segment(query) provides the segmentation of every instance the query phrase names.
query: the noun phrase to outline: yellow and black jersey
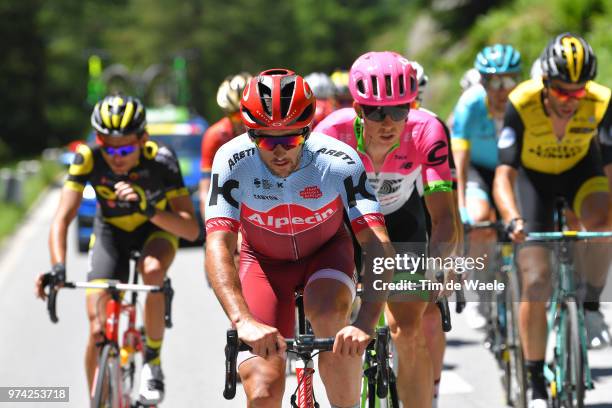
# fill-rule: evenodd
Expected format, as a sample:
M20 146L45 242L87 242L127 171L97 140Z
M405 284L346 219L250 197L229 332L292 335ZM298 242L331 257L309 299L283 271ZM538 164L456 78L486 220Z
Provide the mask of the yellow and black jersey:
M114 185L121 180L131 183L135 189L158 209L165 209L170 199L188 194L181 173L178 161L173 151L168 147L153 141L147 141L141 151L138 164L126 174L120 175L113 173L102 155L102 151L99 146L82 144L78 148L68 172L65 187L82 192L87 182L91 184L95 191L101 215L105 221L125 231L132 231L147 221L146 217L138 212L134 203L117 199L114 189Z
M542 80L528 80L518 85L510 94L503 127L498 142L498 151L501 164L507 164L516 168L520 166L537 172L549 174L559 174L571 169L593 150L591 143L595 138L600 141L604 164L612 163L612 122L611 89L591 81L587 82L586 87L587 94L579 103L578 109L567 125L564 137L559 140L555 135L551 121L544 108L543 93L544 86Z

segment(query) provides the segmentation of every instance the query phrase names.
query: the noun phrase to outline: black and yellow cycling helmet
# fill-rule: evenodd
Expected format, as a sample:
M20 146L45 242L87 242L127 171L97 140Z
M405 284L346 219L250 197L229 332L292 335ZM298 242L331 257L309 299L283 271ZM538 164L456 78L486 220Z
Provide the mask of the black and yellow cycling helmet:
M549 80L556 79L570 83L581 83L595 78L597 71L597 59L591 47L585 39L577 35L567 32L557 36L548 44L540 58L543 78Z
M134 97L119 95L107 96L96 104L91 115L91 124L96 131L100 134L110 136L125 136L133 133L140 134L144 131L146 123L146 111L141 101Z

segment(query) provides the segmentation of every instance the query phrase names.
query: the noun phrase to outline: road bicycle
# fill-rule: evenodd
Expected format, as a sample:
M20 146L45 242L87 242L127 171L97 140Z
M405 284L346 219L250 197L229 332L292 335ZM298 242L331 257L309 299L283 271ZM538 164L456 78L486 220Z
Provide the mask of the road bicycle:
M396 373L398 365L398 356L390 336L390 330L387 324L384 313L382 313L376 326L377 342L367 348L364 355L362 388L360 408L400 408L400 402L397 390L397 380ZM436 303L440 311L442 328L444 332L449 332L452 328L449 306L447 298L441 298ZM437 277L438 282L444 281L443 275ZM415 284L415 290L423 290L420 286ZM362 294L361 287L357 293ZM379 335L386 340L378 339ZM381 365L381 361L386 362Z
M335 338L315 338L309 323L305 317L302 290L298 288L295 293L298 318L298 325L296 337L285 339L287 346L287 353L297 356L296 373L298 385L290 398L291 406L295 408L316 408L320 406L315 397L313 389L313 377L315 373L313 359L319 353L332 350ZM250 347L238 339L237 330L231 329L226 332L226 344L225 351L226 361L224 398L230 400L234 398L236 390L237 374L237 356L239 351L249 351ZM375 383L379 384L380 390L388 390L389 359L384 351L388 349L389 336L388 331L377 329L375 338L368 345L368 350L377 350L378 354L374 358L371 367L374 373Z
M136 354L142 355L144 348L144 328L136 325L137 304L138 292L153 293L164 293L165 309L164 321L167 328L172 328L172 318L171 307L174 294L170 278L165 278L163 286L137 284L138 278L135 266L140 256L139 252L132 252L130 257L133 262L132 275L132 284L126 284L113 280L102 282L64 282L61 286L50 274L45 286L49 288L48 293L47 307L51 321L56 324L58 320L56 309L57 294L60 289L99 289L106 290L110 295L104 308L105 312L104 339L98 345L101 349L91 392L91 407L96 408L133 408L141 406L137 400L133 400L132 395L136 373ZM124 325L119 323L123 314L127 316L126 328L120 330ZM129 302L124 301L124 292L131 292L131 298Z
M586 334L583 306L577 295L572 243L599 238L612 237L612 232L590 232L562 231L565 224L565 219L563 211L565 204L560 200L556 205L555 216L559 232L536 232L528 234L527 240L533 242L554 243L554 253L556 260L556 277L553 281L552 295L547 310L548 337L547 344L547 349L552 351L552 355L548 356L544 369L544 375L548 384L553 408L584 408L585 391L594 388L588 361Z
M492 222L488 221L471 224L464 224L464 231L466 236L473 230L491 229L496 232L497 240L495 251L495 258L491 263L489 269L494 271L494 279L504 284L504 290L499 290L494 293L494 301L488 311L485 342L485 346L492 352L499 366L503 371L502 382L507 406L519 408L527 408L527 376L521 340L518 331L518 311L520 299L520 289L514 259L513 246L508 236L508 228L503 222L499 221Z

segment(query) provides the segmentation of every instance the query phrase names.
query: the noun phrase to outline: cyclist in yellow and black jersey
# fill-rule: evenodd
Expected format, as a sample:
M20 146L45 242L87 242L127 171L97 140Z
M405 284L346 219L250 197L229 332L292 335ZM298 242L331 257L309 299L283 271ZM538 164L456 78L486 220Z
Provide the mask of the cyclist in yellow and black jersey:
M500 163L496 169L494 184L495 200L504 220L513 227L512 240L522 242L526 232L554 230L554 211L556 198L563 197L584 228L591 231L604 231L610 229L608 217L609 183L603 172L612 170L612 157L611 128L612 123L611 90L593 81L597 70L596 56L586 40L569 32L559 35L549 43L540 58L542 66L542 79L529 80L519 85L510 95L498 146ZM519 248L517 255L521 277L523 301L520 305L519 328L532 390L530 408L546 407L547 392L543 372L547 329L545 309L550 291L549 251L538 244ZM585 267L586 282L585 323L590 347L599 347L609 341L609 333L599 308L599 297L605 285L609 257L600 246L590 245L587 260L601 263Z
M106 222L124 231L130 232L136 229L148 221L148 217L140 207L141 203L145 207L153 205L157 209L163 210L167 208L169 200L176 197L190 195L184 184L176 156L168 147L151 140L146 140L139 154L137 165L124 174L115 174L103 157L103 146L99 144L90 146L83 144L79 146L72 164L69 169L65 186L81 193L88 182L93 186L99 206L98 215ZM139 195L141 201L126 201L118 200L114 185L121 181L130 182ZM131 150L133 146L127 146Z
M514 167L522 166L528 170L540 173L558 175L575 168L586 157L597 153L598 148L591 143L596 139L600 142L604 166L612 162L612 147L609 142L612 137L612 118L611 89L591 81L587 82L573 97L579 97L579 105L570 118L562 135L558 138L545 106L544 99L548 92L543 81L539 79L531 79L519 85L514 92L509 95L510 102L505 115L504 131L500 138L500 152L503 156L503 162ZM552 88L553 92L564 92L558 88ZM571 98L571 91L567 96Z
M78 148L62 191L59 206L52 223L49 239L52 268L57 280L64 281L66 276L66 237L69 224L74 219L82 199L82 191L88 181L95 189L98 205L90 247L90 264L89 281L116 279L125 282L129 279L130 251L139 250L141 255L137 268L145 285L162 285L167 271L174 258L179 237L195 241L199 232L192 202L184 185L177 158L169 148L149 140L146 131L146 111L137 98L118 96L107 96L96 105L91 116L91 123L96 132L96 142L93 146L82 145ZM160 363L160 352L164 331L164 300L162 294L148 294L143 311L146 335L145 363L141 373L140 395L139 402L143 405L156 404L163 399L164 389L163 376ZM89 290L86 299L90 330L85 358L86 372L90 388L93 381L102 335L103 310L98 307L108 299L108 294L98 290ZM37 296L44 298L42 273L36 280Z

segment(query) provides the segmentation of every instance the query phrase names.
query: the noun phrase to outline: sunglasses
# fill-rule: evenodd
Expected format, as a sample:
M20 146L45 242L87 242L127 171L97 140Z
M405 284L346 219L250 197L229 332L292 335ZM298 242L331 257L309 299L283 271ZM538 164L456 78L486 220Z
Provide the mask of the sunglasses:
M305 128L298 134L279 136L267 135L251 129L247 132L257 147L260 149L268 151L274 151L276 147L280 145L286 150L291 150L305 143L309 132L309 128Z
M404 105L384 106L379 106L361 105L366 119L376 122L380 122L384 121L385 117L388 116L394 121L401 121L405 120L408 116L410 109L409 103Z
M484 84L486 88L491 90L496 91L503 89L511 89L515 87L518 83L518 78L511 76L492 76L484 80Z
M102 145L101 147L107 155L112 156L119 156L123 157L127 156L135 151L137 147L137 144L131 144L129 145L125 145L116 147L106 146Z
M586 91L585 87L572 91L556 87L548 86L550 91L553 96L563 102L567 102L570 98L577 99L583 99L586 95Z

